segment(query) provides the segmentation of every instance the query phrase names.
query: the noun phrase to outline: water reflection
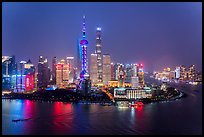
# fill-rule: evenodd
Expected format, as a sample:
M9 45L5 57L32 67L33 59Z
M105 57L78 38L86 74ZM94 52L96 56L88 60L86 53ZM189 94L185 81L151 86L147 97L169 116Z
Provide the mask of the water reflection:
M142 107L134 108L120 108L113 106L101 106L97 104L73 104L57 102L50 103L46 102L33 101L25 100L10 100L2 99L2 128L3 134L63 134L67 135L74 134L202 134L202 85L201 88L196 88L201 92L193 92L191 88L185 88L185 92L191 94L195 95L197 97L189 96L180 100L170 102L160 103L146 104ZM12 119L21 118L28 118L32 116L32 119L24 122L18 122L16 123L12 122Z

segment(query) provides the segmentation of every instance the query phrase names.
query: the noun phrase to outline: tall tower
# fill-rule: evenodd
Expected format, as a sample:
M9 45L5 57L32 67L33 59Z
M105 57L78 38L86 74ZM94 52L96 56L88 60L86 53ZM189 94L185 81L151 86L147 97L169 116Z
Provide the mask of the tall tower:
M74 57L67 57L66 59L67 63L69 66L69 82L72 83L74 82Z
M47 58L43 57L44 56L39 56L38 67L38 81L37 86L41 88L41 87L45 87L43 88L47 87L47 86L49 82L49 76L50 78L49 73L48 62Z
M98 72L97 67L97 54L91 54L90 63L90 78L92 82L92 85L94 85L98 83L98 79L97 76Z
M87 66L88 68L87 59L87 49L88 41L86 39L86 35L85 31L86 33L85 22L85 16L83 16L83 26L82 31L83 35L82 36L82 40L80 40L80 44L82 52L82 62L81 69L80 78L83 79L85 78L84 75L87 75Z
M103 57L103 83L104 85L108 85L108 81L112 80L111 79L111 59L109 54L104 54Z
M55 57L53 57L52 62L52 84L54 84L55 86L56 82L56 70L57 62L57 58Z
M101 29L102 28L98 27L96 33L96 50L95 51L97 55L97 69L98 73L97 76L99 84L101 81L102 83L103 78L102 69L102 62L101 47Z

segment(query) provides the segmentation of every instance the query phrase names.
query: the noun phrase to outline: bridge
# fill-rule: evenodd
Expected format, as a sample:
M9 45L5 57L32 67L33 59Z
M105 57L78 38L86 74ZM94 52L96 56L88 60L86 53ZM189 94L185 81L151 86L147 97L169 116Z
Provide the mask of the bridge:
M108 96L113 102L114 104L115 102L113 95L106 90L105 89L103 86L102 89L101 87L102 92L106 93L107 96L108 94Z

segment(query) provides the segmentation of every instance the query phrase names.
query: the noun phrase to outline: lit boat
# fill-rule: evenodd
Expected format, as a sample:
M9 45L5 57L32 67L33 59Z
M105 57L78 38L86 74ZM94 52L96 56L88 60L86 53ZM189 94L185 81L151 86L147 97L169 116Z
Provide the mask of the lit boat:
M141 102L137 102L136 104L131 104L130 107L138 107L143 106L145 105Z

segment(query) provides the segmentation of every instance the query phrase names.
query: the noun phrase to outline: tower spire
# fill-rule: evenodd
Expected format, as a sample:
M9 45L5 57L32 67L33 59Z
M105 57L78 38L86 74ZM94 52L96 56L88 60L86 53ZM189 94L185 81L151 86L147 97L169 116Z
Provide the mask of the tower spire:
M85 30L86 32L85 23L85 15L83 15L83 26L82 30L83 34L83 38L85 39Z

